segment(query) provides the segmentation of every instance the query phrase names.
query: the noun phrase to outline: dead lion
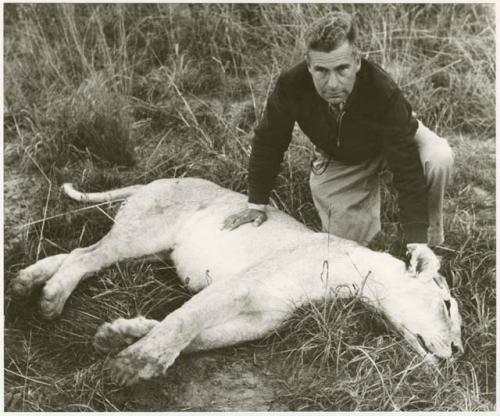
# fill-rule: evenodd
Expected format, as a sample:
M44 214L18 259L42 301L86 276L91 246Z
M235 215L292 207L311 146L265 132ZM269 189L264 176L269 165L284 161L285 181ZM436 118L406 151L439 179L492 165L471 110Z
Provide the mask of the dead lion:
M199 292L183 305L160 322L141 317L129 320L121 319L102 325L96 333L95 346L110 352L118 347L124 348L116 357L111 365L113 378L120 383L129 384L164 373L180 353L217 348L260 338L276 329L302 304L335 296L352 296L352 291L335 289L353 287L362 291L362 299L383 313L403 334L416 351L424 356L446 358L463 349L461 339L461 317L444 278L438 273L439 262L431 251L419 248L413 251L410 266L386 253L376 252L350 241L322 233L314 232L279 210L270 208L268 221L259 227L246 225L232 231L220 230L225 218L246 205L246 197L202 179L160 179L147 185L140 185L102 193L80 193L67 183L63 189L72 198L80 201L99 202L129 197L121 208L109 233L94 245L43 259L21 271L12 284L13 293L26 297L34 288L44 285L41 303L42 314L51 320L61 314L65 302L82 279L118 261L169 252L179 276L190 289Z

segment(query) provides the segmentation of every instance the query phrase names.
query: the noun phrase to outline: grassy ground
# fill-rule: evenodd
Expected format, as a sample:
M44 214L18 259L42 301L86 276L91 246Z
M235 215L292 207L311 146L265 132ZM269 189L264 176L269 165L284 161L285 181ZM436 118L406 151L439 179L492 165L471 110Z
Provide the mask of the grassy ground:
M9 5L4 6L5 40L4 52L5 280L7 284L20 269L43 257L95 242L108 231L116 206L108 204L87 209L62 197L57 185L70 180L83 190L99 190L166 177L199 176L244 193L246 189L246 170L252 131L277 73L301 59L301 40L306 23L334 6L326 5L47 5ZM355 300L308 307L298 312L283 330L264 341L222 351L233 362L254 358L275 388L274 400L293 410L494 410L495 404L496 357L495 262L495 31L492 5L344 5L358 17L362 50L392 73L425 124L449 140L455 152L456 170L446 198L446 250L441 250L444 273L452 284L464 318L465 355L443 367L441 375L427 373L415 357L382 320ZM188 358L181 359L162 383L148 382L147 388L121 389L106 380L102 358L90 347L96 327L104 321L141 314L159 319L190 297L176 282L170 264L121 264L100 273L98 278L82 284L71 298L60 321L44 322L37 315L36 296L24 302L5 297L5 406L11 410L113 410L184 409L183 404L172 399L174 384L181 382ZM319 224L307 186L311 147L297 130L272 197L278 207L315 229ZM401 241L394 194L388 186L384 191L383 231L372 247L401 255ZM137 400L147 392L148 402Z

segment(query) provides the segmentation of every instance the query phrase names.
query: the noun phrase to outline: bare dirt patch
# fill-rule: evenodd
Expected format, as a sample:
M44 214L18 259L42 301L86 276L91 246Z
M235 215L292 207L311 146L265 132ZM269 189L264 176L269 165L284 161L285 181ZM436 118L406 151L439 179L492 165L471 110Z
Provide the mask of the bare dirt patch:
M254 363L250 352L241 351L227 355L220 351L208 352L182 356L169 371L168 375L163 378L142 383L130 389L131 396L126 393L123 398L128 397L122 404L125 410L147 410L152 411L168 409L174 411L267 411L288 410L285 406L276 401L275 394L277 388L271 380L263 362L259 363Z

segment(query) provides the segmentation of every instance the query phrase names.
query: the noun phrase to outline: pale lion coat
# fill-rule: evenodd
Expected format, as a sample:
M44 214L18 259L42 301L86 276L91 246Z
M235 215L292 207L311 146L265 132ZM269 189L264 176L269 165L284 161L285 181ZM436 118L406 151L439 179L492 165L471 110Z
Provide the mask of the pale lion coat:
M132 258L169 253L180 278L191 290L200 292L160 322L140 317L131 320L121 319L102 325L96 334L95 345L102 350L122 349L112 364L112 373L117 381L128 384L164 373L180 353L218 348L262 337L276 329L302 304L335 296L351 296L357 292L363 300L384 314L403 334L417 352L424 356L450 357L454 351L462 351L460 314L444 278L438 273L439 262L430 250L416 246L410 247L412 257L409 266L387 253L375 252L354 242L323 233L316 233L281 211L271 208L266 222L258 228L248 224L231 231L220 229L224 219L245 206L247 197L201 179L160 179L147 185L139 185L105 193L83 194L66 184L64 191L75 200L95 202L128 198L118 213L111 231L101 240L89 247L46 258L21 271L12 284L13 292L24 297L38 286L44 285L41 303L42 314L49 319L61 314L64 304L82 279L116 262Z

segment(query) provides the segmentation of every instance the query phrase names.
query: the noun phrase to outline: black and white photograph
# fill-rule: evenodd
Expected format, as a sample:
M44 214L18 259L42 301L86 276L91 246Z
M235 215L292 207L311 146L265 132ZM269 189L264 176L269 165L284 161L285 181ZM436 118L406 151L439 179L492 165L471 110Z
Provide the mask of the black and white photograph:
M3 133L4 411L9 412L258 412L309 411L348 412L496 412L496 396L496 7L496 3L35 3L3 3Z

